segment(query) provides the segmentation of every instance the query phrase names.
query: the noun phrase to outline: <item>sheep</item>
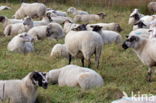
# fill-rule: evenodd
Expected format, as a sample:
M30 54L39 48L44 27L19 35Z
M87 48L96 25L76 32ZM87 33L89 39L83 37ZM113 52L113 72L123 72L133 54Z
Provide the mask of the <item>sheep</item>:
M31 72L22 79L20 80L1 80L0 83L0 94L3 94L1 95L0 96L0 102L2 102L8 100L9 100L9 103L35 103L37 95L37 88L39 87L43 87L45 90L48 86L48 82L46 78L44 73L40 72Z
M61 24L63 24L66 20L73 21L70 17L66 17L58 16L56 17L51 17L51 18L53 21L54 22Z
M150 11L154 13L155 11L156 13L156 2L150 2L147 6L149 10Z
M100 14L95 14L81 15L76 15L74 18L74 22L80 22L87 23L91 23L97 21L101 20L99 19L105 19L103 18L107 15L103 13L98 13Z
M102 26L96 25L94 26L90 26L94 29L92 30L100 34L103 40L103 44L107 44L116 43L120 43L122 40L122 38L120 34L116 32L108 30L102 30Z
M88 15L89 13L85 11L79 10L75 9L77 8L71 7L67 9L67 12L73 14L74 16L77 15Z
M50 56L58 58L61 57L67 58L68 59L70 55L69 54L65 45L66 44L56 44L56 46L55 44L53 48L52 48Z
M84 60L85 58L88 62L88 66L89 68L91 63L90 60L92 55L94 54L96 55L95 58L96 67L98 68L99 64L99 58L100 58L103 45L103 41L101 36L97 33L92 31L70 31L65 37L65 44L67 48L67 50L71 56L70 55L69 61L69 65L72 59L71 57L76 57L78 55L82 55L81 62L82 60L82 66L84 66ZM71 42L72 40L72 44Z
M33 27L33 22L31 18L30 17L26 17L24 21L23 22L23 23L10 24L6 26L6 28L4 30L4 34L5 36L16 35L23 32L26 32Z
M34 40L42 40L46 38L46 37L50 37L56 39L62 38L64 36L63 29L61 25L57 23L50 23L50 24L43 26L38 26L31 28L28 32L28 34L32 36Z
M97 25L102 26L102 29L105 30L110 30L120 32L122 31L122 29L120 25L116 23L97 23L95 24L89 24L87 25L87 29L93 29L89 26L93 26Z
M98 73L91 69L82 67L75 65L67 65L67 66L57 69L50 70L46 75L46 77L48 81L49 85L51 82L51 84L58 83L59 86L65 86L74 87L78 86L82 89L85 90L97 87L102 87L104 84L103 78Z
M28 16L32 18L39 17L40 19L45 15L46 11L46 6L42 3L22 3L20 8L15 12L14 16L16 19L20 19L26 17L24 16Z
M67 13L59 10L49 9L51 8L47 9L47 11L46 12L54 14L57 16L60 16L67 17Z
M3 25L3 29L4 28L8 25L10 24L21 23L24 21L20 19L9 19L5 16L0 16L0 21Z
M0 6L0 11L3 10L10 10L11 8L7 6Z
M141 19L144 15L140 13L138 9L135 8L130 15L129 19L128 24L133 25L139 21L140 19L140 17Z
M26 33L22 33L20 34L19 34L12 38L10 42L8 44L7 49L10 51L20 53L28 53L34 51L34 48L32 43L33 39L31 36Z
M123 48L125 49L132 48L135 52L140 60L148 67L148 74L147 79L150 83L151 81L153 71L153 67L156 66L155 63L156 65L156 54L155 50L156 46L156 38L144 38L140 36L135 35L131 35L133 36L130 36L126 39L122 45Z

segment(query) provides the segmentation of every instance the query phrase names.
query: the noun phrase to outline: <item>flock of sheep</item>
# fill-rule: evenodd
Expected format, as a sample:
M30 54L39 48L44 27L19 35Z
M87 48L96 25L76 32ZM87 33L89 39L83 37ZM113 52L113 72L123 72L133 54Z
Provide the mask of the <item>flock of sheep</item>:
M47 8L44 4L40 3L22 3L19 9L13 14L14 19L10 19L5 16L0 16L0 22L2 23L4 30L4 35L13 37L6 48L10 51L20 53L29 53L35 51L34 46L35 41L41 41L41 43L43 39L59 39L64 38L64 44L55 44L51 51L50 56L58 58L62 57L67 58L70 64L72 59L77 58L81 59L82 67L75 65L68 65L64 67L57 69L53 69L46 73L40 72L34 72L30 73L25 77L21 80L6 80L0 81L0 100L3 101L8 100L12 103L34 103L36 99L37 95L37 86L47 88L48 84L54 84L56 83L60 86L68 86L73 87L78 86L85 90L96 87L102 87L104 84L103 78L95 71L89 68L91 65L91 58L95 53L95 62L97 69L99 66L100 58L102 51L104 45L113 43L117 44L122 42L122 38L120 34L122 30L118 23L101 23L91 24L105 18L106 14L105 13L91 14L85 11L79 10L73 7L68 8L66 12L49 8ZM133 48L137 55L141 60L145 64L149 67L148 74L148 80L151 81L151 76L153 71L152 67L156 65L156 56L154 43L156 43L156 15L144 15L140 13L138 9L134 9L130 15L129 20L129 24L133 25L133 30L128 36L128 37L122 45L123 49ZM88 61L88 68L84 68L84 60ZM39 18L39 21L34 21L33 18ZM74 15L74 18L69 17L68 14Z

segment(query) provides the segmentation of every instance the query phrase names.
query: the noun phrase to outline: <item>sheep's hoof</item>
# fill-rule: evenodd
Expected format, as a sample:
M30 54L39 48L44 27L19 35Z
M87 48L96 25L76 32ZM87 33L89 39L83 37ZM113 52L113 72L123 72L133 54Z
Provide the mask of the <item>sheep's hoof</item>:
M152 82L151 75L148 74L147 76L147 80L148 82Z

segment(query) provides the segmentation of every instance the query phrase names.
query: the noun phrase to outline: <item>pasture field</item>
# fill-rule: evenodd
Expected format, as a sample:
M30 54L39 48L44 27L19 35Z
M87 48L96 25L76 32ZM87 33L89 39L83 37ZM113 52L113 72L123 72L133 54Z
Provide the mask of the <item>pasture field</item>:
M131 93L138 94L138 93L143 94L156 94L156 74L153 75L153 82L149 83L146 81L146 77L147 69L141 62L137 57L135 53L130 49L126 51L122 49L121 44L119 45L111 44L113 45L105 45L103 48L102 55L100 61L100 65L98 69L95 68L94 59L92 59L92 63L91 68L95 70L103 76L105 84L102 88L97 88L90 90L84 91L78 88L63 87L59 87L56 85L49 85L49 88L46 90L39 88L39 95L37 99L36 103L109 103L113 100L118 98L122 96L122 91L125 91L131 97ZM35 47L36 51L32 53L26 55L14 53L7 51L7 45L11 37L4 37L3 32L2 24L0 24L0 80L7 79L21 79L30 72L35 71L39 71L46 72L52 69L59 68L64 66L68 64L68 60L64 59L58 59L50 57L51 48L57 43L64 43L63 39L58 41L54 40L49 40L39 41L35 43ZM118 8L114 9L95 6L88 7L83 6L78 8L84 10L85 10L91 13L106 12L107 16L104 20L99 22L115 22L119 23L124 30L121 34L124 40L126 35L132 30L132 27L128 25L128 18L131 11L130 9L122 8L118 9ZM4 15L11 18L17 9L21 4L9 3L5 4L0 2L0 5L7 5L12 7L12 10L0 11L0 15ZM47 4L47 6L55 9L66 10L71 6L60 4L54 4L50 3L52 4ZM71 62L74 64L81 65L80 59L76 59Z

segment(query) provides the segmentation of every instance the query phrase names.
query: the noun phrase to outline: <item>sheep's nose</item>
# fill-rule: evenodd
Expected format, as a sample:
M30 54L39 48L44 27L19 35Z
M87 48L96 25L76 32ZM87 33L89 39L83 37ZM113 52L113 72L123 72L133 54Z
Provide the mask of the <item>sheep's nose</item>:
M46 89L47 89L48 86L48 82L47 82L43 84L43 88Z
M126 41L122 44L122 48L127 49L128 49L128 46L126 45Z

